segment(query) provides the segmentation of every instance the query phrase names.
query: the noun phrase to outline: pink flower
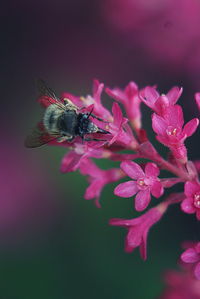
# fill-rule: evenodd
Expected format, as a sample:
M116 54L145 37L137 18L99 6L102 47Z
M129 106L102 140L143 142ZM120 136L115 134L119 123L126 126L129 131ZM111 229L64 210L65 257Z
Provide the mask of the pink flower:
M102 146L102 142L98 141L100 142L87 142L83 144L84 143L74 143L74 149L66 154L62 160L61 165L61 172L65 173L70 172L76 171L80 166L84 159L91 157L98 158L104 158L104 149L100 146Z
M196 130L200 121L196 118L191 120L183 127L184 122L182 109L179 105L175 105L167 108L166 109L164 118L154 113L152 119L152 124L153 130L157 133L157 137L158 141L170 148L170 149L175 157L176 158L184 163L187 161L187 152L186 148L184 144L185 139L193 134Z
M165 275L165 281L167 285L163 293L159 298L160 299L199 299L200 297L200 290L199 281L195 279L191 273L188 269L183 269L186 271L168 271Z
M143 215L133 219L120 219L116 218L110 219L109 224L115 226L121 226L127 228L128 228L128 233L126 237L125 244L125 250L127 253L131 253L136 247L140 247L140 254L142 258L142 259L146 260L147 256L146 247L147 249L147 238L149 230L152 226L153 225L160 220L167 207L167 203L166 205L161 207L161 205L151 209Z
M195 99L199 110L200 112L200 93L196 93L195 95Z
M86 190L84 197L87 201L88 200L96 198L96 203L98 207L100 207L99 200L102 189L109 183L115 182L124 176L123 172L118 168L114 168L107 170L103 170L97 167L95 163L88 159L84 159L85 160L81 162L80 169L81 174L89 176L89 180L90 184L88 188Z
M186 196L181 205L181 207L184 212L189 214L196 213L196 216L199 221L200 219L200 184L196 182L191 182L189 181L185 183L185 188L184 192Z
M158 178L159 170L156 164L152 163L147 163L145 167L145 173L142 169L137 163L130 161L123 161L120 166L123 171L130 177L134 180L123 183L117 186L114 191L114 194L121 197L131 197L137 193L135 200L135 209L138 211L143 211L147 207L149 203L151 198L151 194L157 198L163 194L164 190L160 181Z
M200 280L200 241L193 246L184 251L181 256L181 260L186 263L194 264L194 274L197 279Z
M164 116L166 108L171 106L175 105L182 93L182 88L174 87L165 95L164 94L160 95L154 87L147 86L147 87L142 90L139 94L142 101L155 112L159 115L162 116Z
M110 141L109 140L109 145L114 144L112 143L116 142L126 147L131 147L131 146L136 148L138 145L138 144L134 137L129 130L128 127L125 126L128 120L129 119L124 118L121 110L118 104L116 103L114 103L112 107L113 118L113 122L110 122L107 128L105 129L107 130L111 133L112 137ZM125 129L126 127L126 131Z
M125 88L124 90L117 88L112 89L108 88L105 90L108 95L124 105L126 112L127 115L130 121L133 125L135 129L140 129L141 127L141 113L140 108L141 100L138 95L138 87L134 82L130 82Z

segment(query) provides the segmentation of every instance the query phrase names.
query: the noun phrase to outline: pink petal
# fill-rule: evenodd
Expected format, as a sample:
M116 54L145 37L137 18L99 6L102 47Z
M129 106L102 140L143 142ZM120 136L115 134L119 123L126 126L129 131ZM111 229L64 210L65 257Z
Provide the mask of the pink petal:
M199 119L197 118L195 118L191 120L187 123L186 124L184 127L183 132L183 134L187 135L188 138L189 136L193 135L197 128L199 124Z
M181 260L186 263L194 263L198 261L199 260L199 256L196 252L194 248L190 248L188 249L184 252L183 252L181 256Z
M160 180L163 187L165 188L169 188L173 186L178 183L182 182L182 179L178 178L165 178L167 179L162 179Z
M174 87L166 94L166 95L171 105L174 105L177 101L181 95L183 90L182 88Z
M99 198L101 192L103 187L104 187L104 181L96 180L95 181L94 180L86 190L84 197L87 201L88 200L95 198Z
M193 205L193 200L189 198L186 198L186 200L185 198L181 204L181 209L186 213L191 214L195 212L195 209Z
M151 188L151 192L154 197L158 198L163 195L164 191L163 187L160 181L156 181L152 186Z
M130 220L127 220L119 218L113 218L109 220L109 225L118 226L127 227L125 226L130 226L129 221Z
M114 117L114 123L115 125L120 127L121 123L122 123L123 117L122 112L118 104L116 103L114 103L112 107L113 119Z
M165 120L161 117L154 113L152 117L152 127L155 132L159 135L164 135L166 134L167 124Z
M166 136L164 136L158 135L160 136L156 136L156 138L158 141L166 146L169 146L170 145L169 140Z
M135 207L136 211L143 211L147 207L149 203L151 198L150 195L150 190L149 188L143 191L139 191L135 198Z
M97 165L91 160L86 158L82 162L81 160L80 170L81 174L85 175L89 175L93 177L100 177L100 179L103 174L103 171L97 167Z
M121 169L131 178L133 179L137 179L143 177L144 177L145 174L144 173L141 167L136 163L132 161L125 161L120 164Z
M195 95L195 99L199 110L200 110L200 93L196 93Z
M168 96L162 95L156 100L155 105L157 109L156 110L158 111L156 111L160 116L164 115L166 107L170 106L169 105L169 101L167 97Z
M70 152L66 154L62 160L61 164L60 171L64 173L75 171L79 166L79 163L82 157L82 155L79 155L74 152L75 151L70 151Z
M117 101L121 103L125 104L126 100L126 97L124 93L121 89L117 88L112 89L108 88L106 88L105 91L108 95Z
M134 227L130 227L130 228L127 235L127 242L130 247L135 248L140 245L140 244L142 240L141 228L136 226Z
M187 150L185 146L186 145L179 143L181 144L177 144L177 146L170 145L169 147L172 152L172 153L176 159L180 160L182 164L185 164L187 161Z
M159 93L157 92L155 88L148 86L143 90L141 91L141 95L145 100L146 101L142 101L148 105L148 106L153 107L153 105L158 97L159 97Z
M184 123L183 112L181 106L177 105L173 106L171 106L166 109L166 111L165 118L169 125L177 127L182 127Z
M200 280L200 262L195 266L194 273L195 277L199 280Z
M154 176L152 177L156 177L158 176L160 172L159 169L155 163L150 163L150 162L146 164L145 169L145 173L146 175L151 177Z
M187 197L192 197L194 194L195 193L199 191L200 191L200 184L199 184L195 182L188 182L190 181L186 182L184 188L184 192Z
M146 215L143 215L136 218L130 219L113 218L109 220L109 224L111 225L118 226L126 227L135 226L139 225L145 221L145 219Z
M134 181L127 181L129 182L122 183L117 186L114 190L114 194L121 197L128 198L133 196L138 190L137 183Z
M99 103L101 102L101 94L103 90L104 86L104 84L99 82L97 79L94 79L93 84L93 96L95 100Z
M132 81L126 86L125 91L125 92L128 98L130 99L137 93L138 89L138 87L135 82Z
M150 158L151 156L151 159L155 158L159 155L158 154L156 150L153 146L149 141L142 143L139 148L139 152Z
M125 248L124 249L126 253L131 253L135 248L131 246L130 245L128 242L127 237L125 240Z
M185 166L186 166L187 171L190 177L193 178L198 177L198 171L196 167L195 162L193 163L192 161L188 161Z
M143 260L146 260L147 258L147 241L148 229L147 229L143 232L142 241L140 247L140 254Z

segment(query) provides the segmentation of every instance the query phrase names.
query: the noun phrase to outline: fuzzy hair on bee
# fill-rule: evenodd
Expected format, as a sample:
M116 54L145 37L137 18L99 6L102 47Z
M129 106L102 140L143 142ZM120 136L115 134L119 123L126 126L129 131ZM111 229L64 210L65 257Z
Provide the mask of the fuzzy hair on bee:
M73 104L70 100L66 99L62 102L55 94L53 90L47 86L43 80L39 79L37 83L38 89L41 97L45 97L45 99L48 103L48 107L45 109L42 121L39 127L35 128L30 135L28 135L25 141L25 147L31 148L38 147L51 141L55 140L58 142L62 142L66 141L71 142L77 137L81 137L83 141L102 141L102 139L91 138L89 137L85 137L86 135L96 133L107 134L111 134L105 130L98 127L90 118L95 118L99 120L104 122L104 120L98 117L91 112L83 113L81 111L77 106Z

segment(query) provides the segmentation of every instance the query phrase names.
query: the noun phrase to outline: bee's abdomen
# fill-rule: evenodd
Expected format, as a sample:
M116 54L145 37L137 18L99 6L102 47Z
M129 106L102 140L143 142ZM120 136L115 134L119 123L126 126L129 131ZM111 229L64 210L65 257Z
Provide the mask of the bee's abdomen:
M62 114L64 115L60 116L58 124L60 131L61 131L67 135L75 136L76 135L77 119L77 115L75 111L73 110L67 110Z
M48 132L49 133L59 133L58 123L59 117L63 114L63 110L59 109L58 109L57 105L51 104L46 110L44 116L43 121L45 128Z

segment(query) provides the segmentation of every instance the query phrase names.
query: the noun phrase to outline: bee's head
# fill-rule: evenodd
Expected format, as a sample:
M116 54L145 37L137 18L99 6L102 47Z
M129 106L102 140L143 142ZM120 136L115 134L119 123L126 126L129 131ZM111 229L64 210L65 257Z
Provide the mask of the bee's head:
M98 133L109 134L109 132L103 129L101 129L93 122L89 119L90 113L89 115L87 114L82 114L81 119L82 127L84 135L85 134Z
M98 128L92 121L88 119L88 132L90 133L94 133L98 132Z

